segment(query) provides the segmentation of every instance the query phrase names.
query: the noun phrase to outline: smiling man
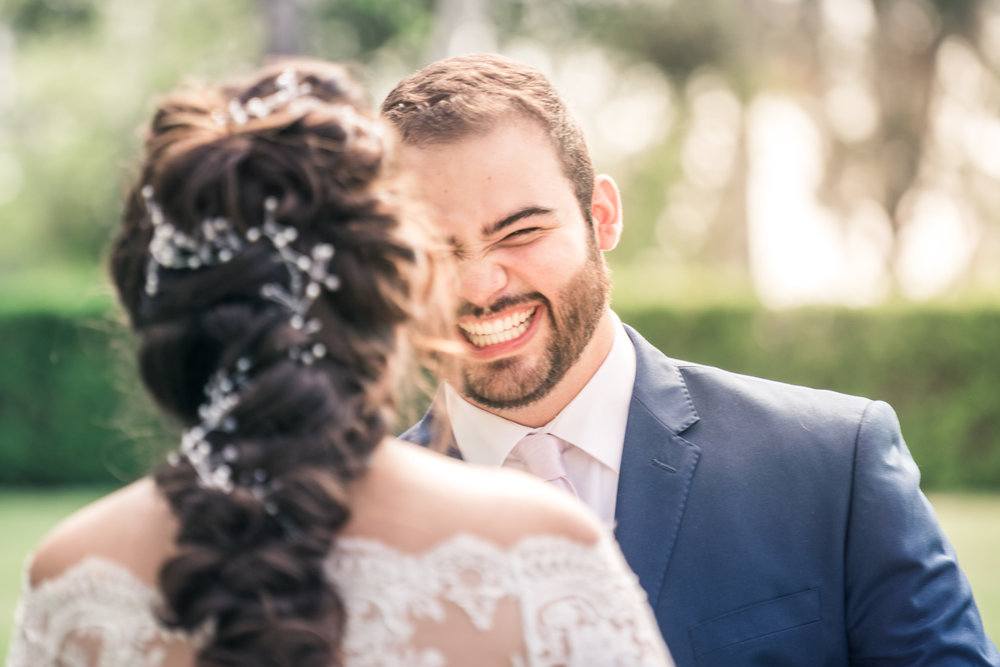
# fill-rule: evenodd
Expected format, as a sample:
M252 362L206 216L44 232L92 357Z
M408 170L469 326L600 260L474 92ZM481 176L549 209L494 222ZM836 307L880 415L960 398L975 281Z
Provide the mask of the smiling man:
M453 247L458 260L460 305L457 324L469 347L462 369L461 391L468 400L488 410L499 411L521 423L539 426L551 420L598 368L610 350L615 330L614 316L608 308L609 282L601 251L615 246L621 229L617 188L609 177L599 177L593 188L594 206L585 213L594 217L594 233L552 152L549 139L540 124L514 115L495 129L456 144L421 146L404 152L406 168L417 175L421 194Z
M602 252L613 249L622 233L623 211L613 179L594 174L583 136L550 83L537 70L503 57L483 55L444 60L403 80L383 103L383 115L399 129L401 161L454 250L458 266L457 330L468 347L457 374L445 381L436 407L405 436L422 444L444 437L466 461L527 469L575 493L614 528L622 551L646 592L677 665L999 665L1000 657L984 631L967 582L919 486L919 473L901 437L895 415L885 403L761 380L667 358L619 320L609 306L609 278Z

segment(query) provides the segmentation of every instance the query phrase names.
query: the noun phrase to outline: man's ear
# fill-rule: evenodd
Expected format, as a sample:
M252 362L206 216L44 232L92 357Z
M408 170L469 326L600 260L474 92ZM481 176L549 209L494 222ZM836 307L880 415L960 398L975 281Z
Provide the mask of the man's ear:
M623 228L623 215L621 199L617 185L610 176L599 174L595 178L591 209L591 213L599 248L606 251L615 248L619 241Z

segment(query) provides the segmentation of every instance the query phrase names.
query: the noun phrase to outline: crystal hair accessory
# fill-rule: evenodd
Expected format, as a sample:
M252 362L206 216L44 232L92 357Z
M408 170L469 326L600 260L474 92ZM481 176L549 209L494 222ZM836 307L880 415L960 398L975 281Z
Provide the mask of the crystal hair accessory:
M231 99L228 105L228 112L216 111L211 115L217 124L225 126L231 121L239 125L244 125L252 119L258 119L266 117L281 107L293 104L304 107L314 106L320 104L320 100L312 95L312 85L305 82L299 84L297 72L293 69L285 69L275 80L276 92L264 97L254 97L242 103L237 99Z
M177 229L174 224L166 219L161 208L155 201L153 187L147 184L140 190L154 230L149 247L150 260L147 265L145 291L149 296L155 296L159 288L158 268L175 269L195 269L227 262L244 248L244 241L225 218L206 218L191 235Z
M287 284L267 283L261 287L260 296L290 311L289 325L309 337L321 328L320 320L309 317L309 312L323 290L336 291L340 286L340 278L328 270L335 252L332 244L320 242L304 253L293 246L299 235L296 228L279 224L276 219L279 202L274 196L265 200L263 223L258 227L250 227L244 235L239 234L227 219L219 217L205 220L191 235L181 231L165 217L160 206L155 202L153 188L146 184L142 192L154 231L150 244L145 291L154 298L159 290L159 268L178 270L195 270L228 262L247 246L265 240L277 251L277 260L282 263L288 274ZM266 499L275 488L266 471L259 469L233 478L233 464L238 462L239 449L231 443L215 448L208 436L213 433L234 433L238 426L233 414L252 369L252 361L244 356L237 361L235 370L219 369L209 380L204 390L207 400L198 407L200 422L183 433L180 449L168 456L168 461L175 465L185 458L195 471L201 486L230 494L237 485L248 488L254 497L263 502L268 512L273 514L277 509ZM290 346L287 353L291 360L308 366L327 355L323 343L308 341Z
M288 270L289 282L287 289L279 284L265 284L261 290L261 296L284 306L292 312L290 325L308 335L314 333L321 327L317 319L307 319L308 312L324 288L335 292L340 286L340 279L328 270L329 264L334 255L334 247L327 243L316 244L307 255L299 252L290 245L299 237L296 229L278 224L274 218L279 201L272 197L265 200L265 217L263 226L247 229L246 239L254 243L263 236L270 240Z
M211 377L205 388L205 395L209 400L199 406L198 413L202 420L199 424L183 433L179 453L173 452L168 458L172 464L178 463L181 455L188 460L197 474L202 486L213 488L229 493L233 490L231 463L235 462L238 457L236 445L228 444L218 451L214 450L207 437L214 432L233 433L236 429L236 422L231 413L239 401L239 392L246 383L251 364L245 357L238 360L236 373L230 373L220 370Z
M265 511L272 516L278 513L277 505L269 499L270 495L280 487L280 480L272 479L265 469L243 470L234 477L234 467L239 461L239 448L231 442L214 447L209 437L214 433L234 434L238 425L232 413L240 401L240 392L245 388L252 365L250 358L242 357L236 363L235 373L219 369L209 380L204 390L207 401L199 406L198 411L201 421L198 425L183 432L180 449L170 453L167 458L170 465L178 465L183 457L190 463L198 478L198 483L202 487L230 494L239 486L247 489L254 498L264 504Z

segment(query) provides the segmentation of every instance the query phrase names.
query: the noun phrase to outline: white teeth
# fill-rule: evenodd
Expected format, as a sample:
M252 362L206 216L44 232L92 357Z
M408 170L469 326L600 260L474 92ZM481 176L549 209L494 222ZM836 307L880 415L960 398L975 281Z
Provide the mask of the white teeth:
M468 323L460 323L459 326L469 340L477 347L482 347L512 340L522 335L527 329L537 308L531 309L512 314L505 317L487 321Z

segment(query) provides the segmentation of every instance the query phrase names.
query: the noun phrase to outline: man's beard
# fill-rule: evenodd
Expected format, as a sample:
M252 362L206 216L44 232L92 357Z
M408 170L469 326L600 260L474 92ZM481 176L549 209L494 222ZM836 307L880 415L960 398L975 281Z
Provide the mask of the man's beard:
M596 247L592 245L589 259L558 296L558 311L551 301L537 292L493 306L497 309L519 302L543 301L550 326L549 339L541 357L531 366L525 368L525 361L517 357L502 359L484 364L466 364L461 368L463 384L461 393L471 401L487 409L506 410L527 406L548 395L577 361L593 336L606 307L609 291L609 282L606 268Z

